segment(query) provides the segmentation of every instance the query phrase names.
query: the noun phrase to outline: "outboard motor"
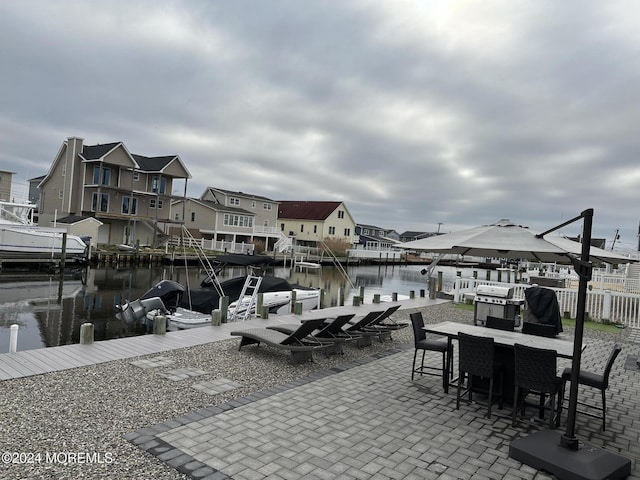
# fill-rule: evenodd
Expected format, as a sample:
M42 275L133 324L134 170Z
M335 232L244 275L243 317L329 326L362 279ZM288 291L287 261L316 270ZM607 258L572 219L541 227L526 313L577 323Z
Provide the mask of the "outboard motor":
M149 290L143 294L140 298L141 301L155 298L159 298L169 312L174 313L179 305L185 290L183 286L176 282L168 280L162 280Z

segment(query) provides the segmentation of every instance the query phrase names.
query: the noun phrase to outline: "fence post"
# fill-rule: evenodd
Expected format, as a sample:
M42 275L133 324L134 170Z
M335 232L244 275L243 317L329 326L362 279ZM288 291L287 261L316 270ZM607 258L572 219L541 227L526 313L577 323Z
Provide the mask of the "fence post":
M611 320L612 295L610 290L605 290L604 292L603 305L603 309L601 317L602 323L605 323Z

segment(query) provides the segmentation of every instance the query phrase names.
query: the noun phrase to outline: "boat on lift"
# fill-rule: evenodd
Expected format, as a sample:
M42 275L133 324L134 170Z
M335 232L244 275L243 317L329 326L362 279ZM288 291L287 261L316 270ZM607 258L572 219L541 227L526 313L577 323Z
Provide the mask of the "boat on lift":
M34 204L24 204L4 201L0 201L0 255L5 257L28 258L60 258L64 249L66 258L78 257L84 259L88 247L81 237L70 234L66 234L66 245L64 241L66 230L61 228L41 227L33 223Z

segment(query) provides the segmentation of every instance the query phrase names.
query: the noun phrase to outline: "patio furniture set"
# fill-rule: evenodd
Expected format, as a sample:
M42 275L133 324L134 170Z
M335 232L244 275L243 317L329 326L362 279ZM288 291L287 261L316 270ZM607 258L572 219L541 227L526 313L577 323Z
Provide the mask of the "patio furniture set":
M552 336L543 324L523 324L522 331L515 331L512 320L488 318L485 326L467 325L449 321L426 326L419 312L410 315L414 333L415 349L412 377L425 374L442 376L444 392L448 392L450 386L457 388L456 409L460 409L460 402L465 396L470 404L476 392L486 397L486 417L491 418L492 406L496 401L501 409L504 403L512 404L512 426L518 423L518 410L523 417L529 404L527 398L529 394L538 394L539 419L544 419L546 410L549 412L548 421L551 428L559 427L567 383L571 381L571 368L567 367L558 375L557 358L573 358L573 340ZM602 420L602 432L606 427L606 392L612 367L622 348L617 343L612 349L602 372L579 370L578 381L582 387L595 388L601 392L601 401L599 405L587 402L577 402L585 408L579 412ZM440 352L443 356L442 367L424 365L424 355L426 351ZM458 377L453 379L453 339L458 341ZM416 366L417 353L422 350L422 362ZM428 338L427 333L440 335L446 338Z

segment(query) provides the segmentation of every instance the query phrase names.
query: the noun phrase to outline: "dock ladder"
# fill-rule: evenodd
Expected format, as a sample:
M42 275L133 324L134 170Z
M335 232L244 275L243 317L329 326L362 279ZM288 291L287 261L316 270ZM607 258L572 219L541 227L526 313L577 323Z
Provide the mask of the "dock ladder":
M256 305L256 300L262 280L262 276L247 275L243 288L236 303L236 307L233 312L229 317L229 321L246 320L250 317L252 308ZM245 296L249 296L249 302L246 304L246 309L240 312L240 306L245 306L244 300Z

